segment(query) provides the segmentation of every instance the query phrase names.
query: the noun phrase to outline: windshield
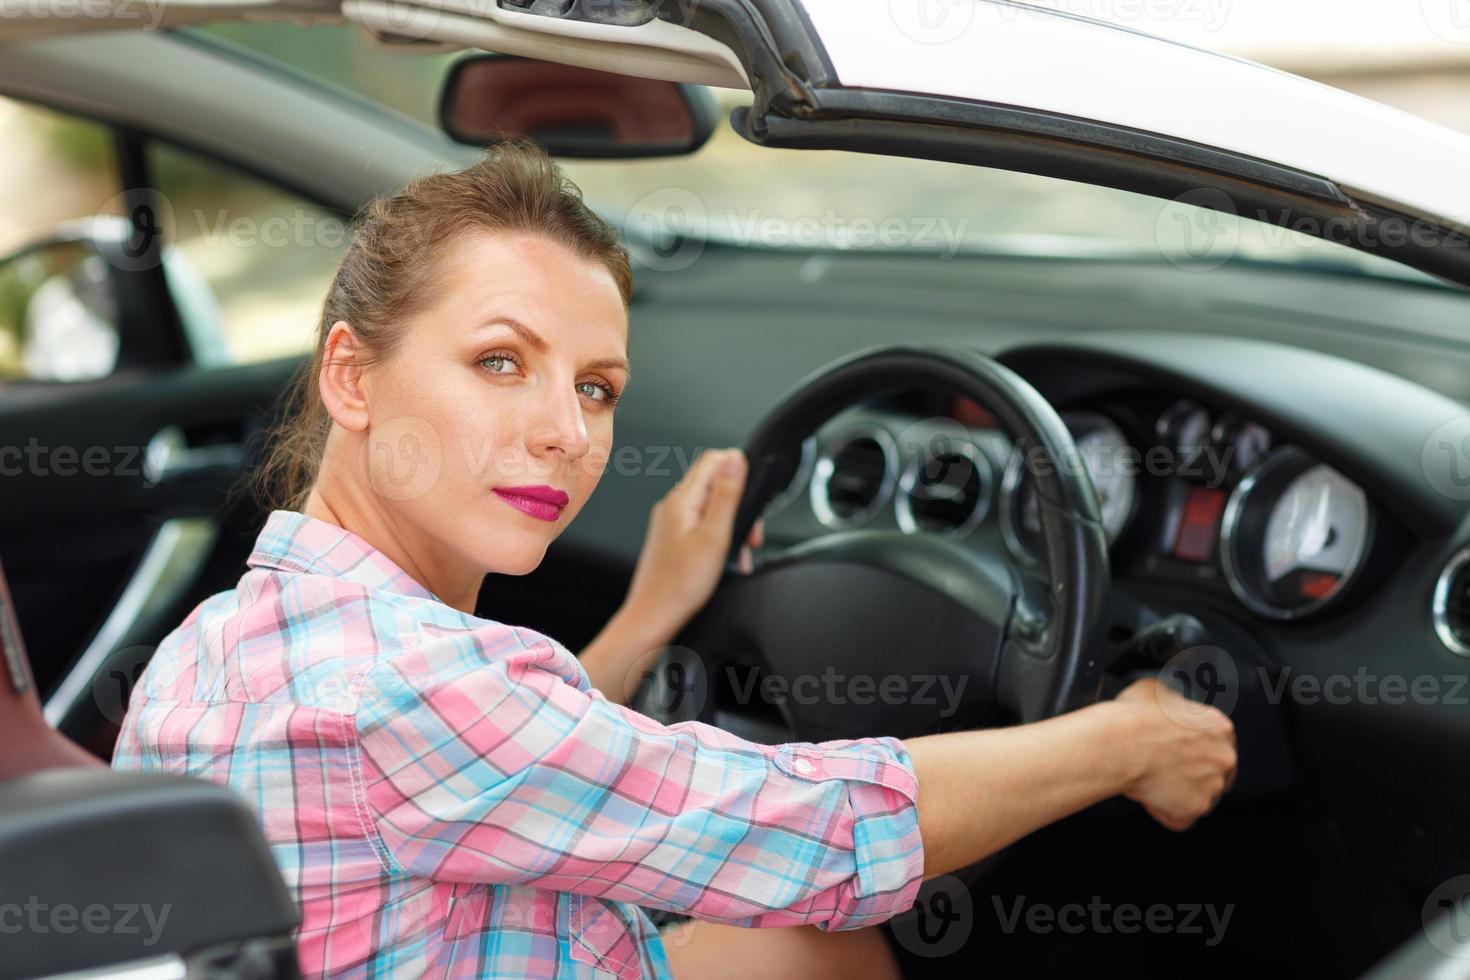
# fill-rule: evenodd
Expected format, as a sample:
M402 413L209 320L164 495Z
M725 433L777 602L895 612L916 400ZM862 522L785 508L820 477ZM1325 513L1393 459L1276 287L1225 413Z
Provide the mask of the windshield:
M610 161L560 160L562 167L604 215L659 248L688 235L743 247L818 250L864 249L931 253L947 258L960 254L1002 254L1168 262L1190 269L1209 269L1231 262L1259 262L1432 282L1438 281L1394 262L1290 230L1197 206L1202 203L1229 206L1223 195L1197 191L1169 201L1076 182L959 164L843 152L770 149L750 144L722 122L705 148L687 157ZM244 46L436 128L437 98L447 67L464 54L426 54L379 45L355 25L310 27L276 23L225 23L198 32ZM724 114L750 100L749 93L711 89Z

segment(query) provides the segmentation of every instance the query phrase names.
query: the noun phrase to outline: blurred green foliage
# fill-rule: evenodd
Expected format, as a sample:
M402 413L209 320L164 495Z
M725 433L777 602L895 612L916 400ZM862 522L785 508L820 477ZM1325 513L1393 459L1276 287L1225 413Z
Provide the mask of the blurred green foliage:
M349 24L314 25L309 27L283 22L234 22L209 25L196 31L263 54L293 69L372 100L430 126L438 127L437 103L442 79L457 54L428 54L411 46L402 49L378 43L360 26Z

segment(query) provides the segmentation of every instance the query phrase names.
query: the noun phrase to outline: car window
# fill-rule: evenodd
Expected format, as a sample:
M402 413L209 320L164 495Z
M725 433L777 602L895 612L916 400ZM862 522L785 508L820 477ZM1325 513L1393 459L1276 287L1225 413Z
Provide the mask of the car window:
M110 373L118 360L119 334L108 282L108 263L78 240L100 215L122 220L121 190L110 129L100 123L0 97L0 172L8 189L4 219L0 224L0 379L56 382L94 380Z
M658 270L675 271L698 253L686 240L717 240L727 245L819 251L865 249L927 253L946 259L963 253L1167 262L1190 270L1215 268L1229 261L1276 264L1434 282L1431 278L1390 260L1240 214L1219 192L1197 189L1169 201L1074 181L955 163L870 154L759 147L722 123L707 144L694 155L632 160L558 160L595 209L621 227L671 251L645 256ZM306 31L287 23L232 22L187 29L201 38L250 51L271 63L437 128L437 100L448 68L466 52L447 54L381 44L355 25L317 26ZM711 88L722 116L752 100L747 92Z
M349 217L316 205L276 185L215 160L162 142L149 145L148 162L151 183L160 195L161 221L167 241L165 273L196 361L209 366L251 362L301 353L311 347L322 301L350 237Z

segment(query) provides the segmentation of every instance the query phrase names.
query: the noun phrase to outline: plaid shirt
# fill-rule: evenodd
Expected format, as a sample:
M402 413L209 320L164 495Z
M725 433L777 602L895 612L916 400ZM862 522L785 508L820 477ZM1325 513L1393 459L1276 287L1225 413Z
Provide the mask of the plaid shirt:
M911 906L922 881L923 855L915 811L916 780L902 742L889 738L763 746L695 721L665 726L602 697L566 647L536 632L474 617L446 605L358 536L326 522L279 509L270 515L237 588L206 599L163 641L133 693L113 765L189 774L229 784L257 809L274 856L300 905L299 958L305 974L356 977L669 977L663 942L641 905L744 926L816 925L838 930L877 923Z

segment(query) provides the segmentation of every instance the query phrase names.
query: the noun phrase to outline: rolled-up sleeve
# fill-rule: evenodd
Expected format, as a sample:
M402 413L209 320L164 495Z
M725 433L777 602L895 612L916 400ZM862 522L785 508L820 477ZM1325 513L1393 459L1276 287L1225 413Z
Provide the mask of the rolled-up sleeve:
M916 785L910 758L898 739L880 738L764 746L696 721L664 726L576 682L576 663L566 648L535 633L507 629L510 639L450 639L382 661L367 673L354 717L365 819L372 821L388 860L408 874L441 880L523 884L660 908L749 927L812 923L831 930L877 923L912 906L923 877L923 852L915 811Z

